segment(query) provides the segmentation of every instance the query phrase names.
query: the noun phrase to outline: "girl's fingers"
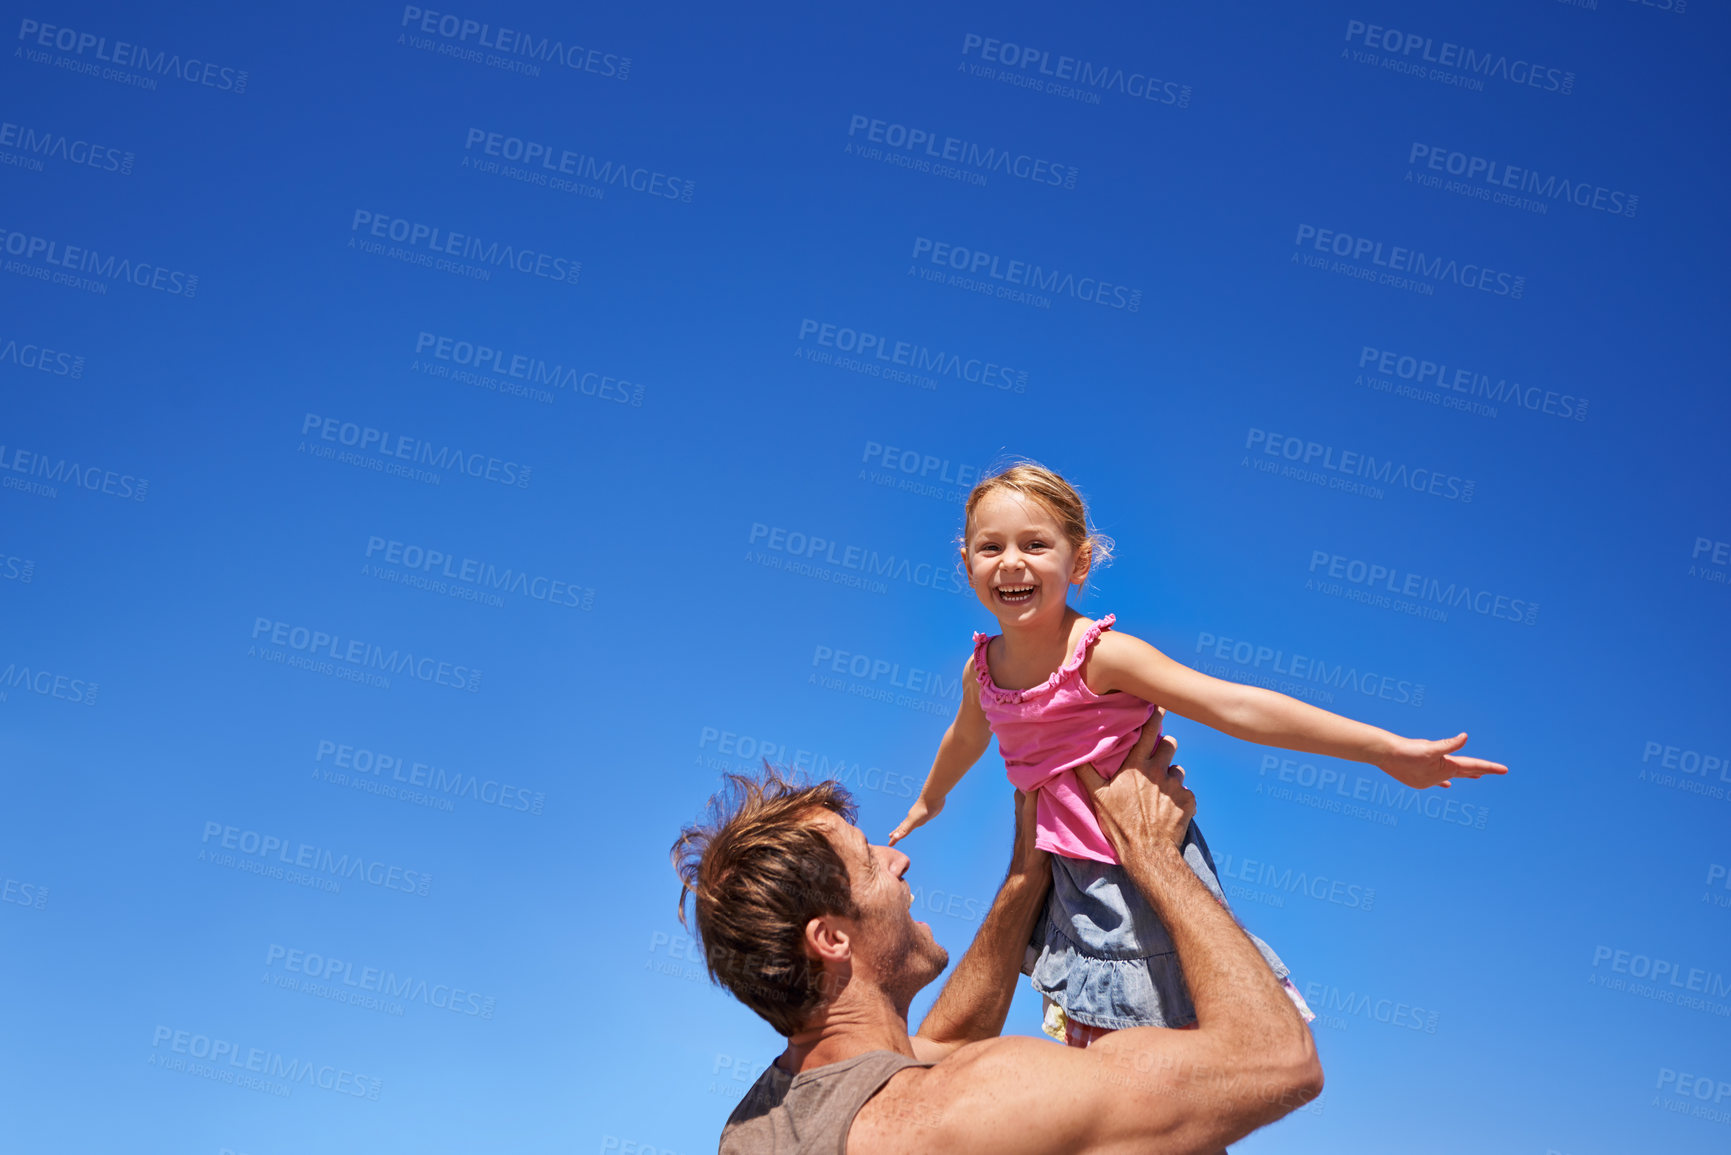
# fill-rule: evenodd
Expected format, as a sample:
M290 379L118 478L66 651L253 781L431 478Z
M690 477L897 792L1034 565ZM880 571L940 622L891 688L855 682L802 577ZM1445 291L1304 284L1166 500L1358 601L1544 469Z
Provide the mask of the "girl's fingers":
M1477 777L1486 774L1505 774L1509 771L1506 765L1482 759L1449 756L1444 759L1453 770L1463 776Z

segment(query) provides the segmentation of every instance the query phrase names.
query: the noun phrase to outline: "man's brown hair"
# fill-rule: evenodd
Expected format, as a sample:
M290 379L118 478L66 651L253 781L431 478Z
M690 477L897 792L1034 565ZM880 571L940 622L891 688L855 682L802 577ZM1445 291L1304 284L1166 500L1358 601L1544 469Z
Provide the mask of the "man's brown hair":
M787 1037L798 1030L823 997L821 968L804 953L804 932L809 919L822 915L859 918L845 862L827 836L810 821L815 811L828 810L851 822L857 810L848 791L834 779L803 786L766 763L762 776L725 774L725 787L710 798L705 820L686 826L672 847L672 859L683 884L678 903L681 925L686 923L686 895L692 895L696 926L710 976Z

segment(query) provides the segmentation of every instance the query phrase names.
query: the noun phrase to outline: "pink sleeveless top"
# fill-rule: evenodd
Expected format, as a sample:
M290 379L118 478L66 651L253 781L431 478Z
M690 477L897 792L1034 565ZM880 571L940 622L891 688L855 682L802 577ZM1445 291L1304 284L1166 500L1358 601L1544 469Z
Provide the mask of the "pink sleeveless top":
M1155 706L1129 693L1096 694L1087 687L1081 673L1088 651L1101 634L1112 627L1116 616L1109 614L1089 626L1070 658L1041 685L1021 690L1002 690L991 679L986 650L993 637L975 633L974 665L982 709L994 733L1011 782L1022 791L1037 790L1037 847L1068 857L1110 863L1118 862L1073 771L1089 761L1108 780L1118 771Z

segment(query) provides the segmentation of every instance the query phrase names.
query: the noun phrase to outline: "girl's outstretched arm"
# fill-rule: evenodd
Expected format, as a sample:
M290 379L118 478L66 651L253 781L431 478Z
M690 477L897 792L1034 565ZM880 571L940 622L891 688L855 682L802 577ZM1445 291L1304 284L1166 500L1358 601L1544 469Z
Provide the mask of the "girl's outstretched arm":
M1440 740L1410 739L1327 711L1276 692L1208 676L1177 662L1141 640L1125 634L1108 631L1094 645L1084 672L1088 687L1098 693L1116 690L1130 693L1240 739L1270 746L1373 764L1409 787L1449 786L1452 778L1507 773L1506 765L1454 754L1467 742L1467 733Z
M924 786L902 821L888 837L887 844L891 846L940 812L949 792L984 753L991 739L990 728L979 702L979 688L974 673L973 659L970 654L962 676L963 695L956 717L945 733Z

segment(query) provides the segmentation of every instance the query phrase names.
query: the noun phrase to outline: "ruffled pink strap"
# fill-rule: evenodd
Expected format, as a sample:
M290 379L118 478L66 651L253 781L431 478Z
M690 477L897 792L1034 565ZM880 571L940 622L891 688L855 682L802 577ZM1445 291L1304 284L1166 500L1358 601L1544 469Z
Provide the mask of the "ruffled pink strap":
M987 658L987 649L994 636L974 632L974 671L983 697L996 702L1016 703L1051 689L1065 679L1080 671L1089 651L1102 633L1112 628L1115 622L1115 614L1106 614L1087 629L1069 658L1040 685L1023 690L1007 690L999 687L992 681Z
M1065 675L1079 671L1084 663L1088 653L1102 633L1114 627L1115 615L1109 613L1094 622L1084 634L1070 658L1058 671L1058 675Z
M973 665L976 680L983 695L990 695L995 698L1005 692L998 689L991 680L987 658L987 650L994 636L975 631L973 635L974 642Z

